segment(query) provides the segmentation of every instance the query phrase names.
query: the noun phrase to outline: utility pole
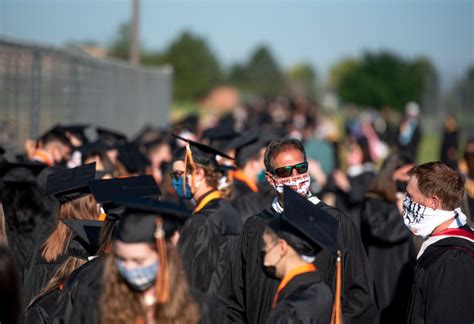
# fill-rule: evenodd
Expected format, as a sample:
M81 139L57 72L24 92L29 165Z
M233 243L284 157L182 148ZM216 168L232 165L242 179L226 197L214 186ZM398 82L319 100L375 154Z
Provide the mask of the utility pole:
M130 63L139 65L140 61L140 50L139 39L140 11L139 13L140 5L140 0L132 0L132 12L131 31L130 29L131 35L131 39L129 51L129 59Z

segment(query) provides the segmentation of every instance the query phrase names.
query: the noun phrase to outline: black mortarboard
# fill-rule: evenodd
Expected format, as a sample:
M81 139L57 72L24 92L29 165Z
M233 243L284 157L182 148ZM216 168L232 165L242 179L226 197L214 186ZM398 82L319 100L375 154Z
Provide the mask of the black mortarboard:
M116 131L101 127L96 128L98 139L110 146L113 146L121 144L125 144L127 141L127 136L122 133Z
M284 212L274 220L270 221L269 226L284 238L298 253L306 255L314 256L317 251L324 249L333 254L336 255L338 244L337 238L338 234L338 221L324 210L320 204L315 205L285 185L283 198L284 200Z
M101 230L104 223L100 221L94 220L86 220L66 219L61 221L68 226L75 234L75 236L71 242L68 249L68 255L80 258L86 259L90 256L96 255L98 250L100 246L100 240Z
M225 151L229 142L240 135L236 132L231 125L219 125L216 127L210 128L205 130L200 138L209 140L209 145L218 149L218 150Z
M195 114L191 114L178 121L173 124L173 126L182 130L187 130L193 133L195 133L198 125L199 120L199 116Z
M277 137L270 131L267 132L257 128L255 128L250 130L242 132L242 134L238 137L233 140L228 144L227 149L235 149L236 151L235 157L237 165L242 168L248 160L257 156L261 149L267 146L270 142Z
M149 175L145 175L141 176L137 176L124 178L118 178L89 181L89 187L97 202L102 204L103 203L112 202L118 198L129 197L146 197L161 196L161 190L157 185L153 177Z
M156 242L154 235L156 227L156 219L160 215L164 222L163 226L166 239L169 239L173 233L177 230L179 222L183 222L186 219L191 216L191 213L183 207L171 202L160 201L144 198L129 198L113 202L125 208L124 209L116 234L116 239L126 243Z
M188 143L189 143L190 148L193 160L197 163L206 166L212 165L217 167L216 155L218 155L225 158L234 160L231 157L222 152L221 152L214 148L207 145L190 140L184 138L173 134L173 136ZM184 160L186 155L186 147L178 149L174 154L173 159L175 161Z
M6 162L6 161L0 164L0 177L4 182L17 183L36 183L36 176L43 170L48 166L42 163L36 162Z
M59 125L56 125L51 128L43 133L39 138L43 143L43 144L53 140L56 140L61 142L66 145L71 145L71 144L68 138L67 138L65 129Z
M102 155L106 153L111 147L104 142L99 140L92 142L81 146L78 150L81 154L81 158L83 162L88 158L97 155Z
M147 157L143 155L140 151L138 147L135 143L127 143L117 147L118 151L118 159L123 165L129 173L144 173L146 168L150 163Z
M45 193L48 195L53 195L62 203L77 199L91 192L90 191L88 184L90 180L94 180L95 176L95 163L92 163L70 169L59 170L47 176L47 180Z

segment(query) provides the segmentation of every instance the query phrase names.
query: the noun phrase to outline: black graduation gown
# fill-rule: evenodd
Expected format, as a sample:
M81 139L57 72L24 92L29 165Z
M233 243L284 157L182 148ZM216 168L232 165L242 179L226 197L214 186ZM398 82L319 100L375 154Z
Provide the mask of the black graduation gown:
M343 191L338 188L335 192L336 196L336 202L335 206L342 211L350 215L356 226L360 229L361 218L360 214L362 209L363 204L365 195L368 190L369 186L375 175L375 173L371 171L367 171L353 177L348 176L348 178L351 188L347 193Z
M23 296L23 301L24 305L28 305L33 298L46 286L48 282L53 276L59 267L65 260L67 256L65 254L60 256L53 262L46 262L41 255L41 248L37 248L30 256L25 264L22 275L23 281L23 286L22 290Z
M57 302L57 307L52 317L54 323L99 323L99 312L98 308L100 296L102 289L102 279L105 257L99 256L83 265L74 271L66 281Z
M265 226L277 212L270 208L257 215L248 219L243 228L240 237L239 244L235 251L226 271L226 276L219 292L219 298L226 308L228 318L233 322L242 323L265 323L271 309L272 299L277 289L278 281L265 275L263 268L260 252L262 248L262 236ZM339 221L338 242L343 254L342 312L345 323L376 323L378 319L378 312L375 300L372 275L358 231L350 218L338 210L321 202L325 210ZM324 282L334 291L335 287L336 258L323 250L317 255L315 263Z
M40 297L31 304L27 308L24 315L24 324L50 323L52 318L51 316L56 309L57 303L58 298L60 294L60 289L56 289L51 291L45 295Z
M207 293L211 295L215 295L223 279L225 268L231 253L237 244L238 236L241 230L242 224L239 216L235 210L228 201L219 198L210 201L198 212L187 219L180 233L180 238L178 242L178 249L181 255L190 286Z
M416 258L413 246L413 235L405 225L397 207L394 203L389 203L375 196L366 199L362 211L362 236L373 275L380 314L380 323L402 323L405 317L410 290L413 278Z
M333 296L330 289L322 280L319 273L317 271L300 274L291 279L281 291L278 297L275 307L272 309L266 322L268 324L291 324L295 323L302 324L318 324L316 323L326 324L330 322L333 300Z
M265 209L271 202L263 195L259 192L255 192L250 189L250 187L242 181L235 179L233 185L232 197L230 201L232 205L240 216L243 224L250 217L255 215Z
M474 310L473 306L474 294L474 280L473 276L474 262L474 243L462 238L450 237L441 240L429 246L418 260L415 276L410 297L407 323L428 323L432 324L443 323L472 323L474 319ZM463 228L466 232L474 233L466 224Z
M49 211L42 211L36 218L36 223L33 229L25 231L20 230L15 228L7 221L6 233L10 250L11 250L16 262L17 268L20 270L24 268L32 251L34 251L44 241L54 228L54 222L53 222Z

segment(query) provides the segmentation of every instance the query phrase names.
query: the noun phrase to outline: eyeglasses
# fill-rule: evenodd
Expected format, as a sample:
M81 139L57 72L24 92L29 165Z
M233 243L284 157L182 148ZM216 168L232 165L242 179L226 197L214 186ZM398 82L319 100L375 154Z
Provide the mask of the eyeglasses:
M183 176L184 172L182 171L173 171L175 172L171 172L170 175L172 179L177 180Z
M297 169L296 170L298 174L303 174L307 172L308 170L308 162L305 161L292 166L286 166L274 169L273 169L271 173L278 176L278 177L283 178L289 177L293 174L293 169Z

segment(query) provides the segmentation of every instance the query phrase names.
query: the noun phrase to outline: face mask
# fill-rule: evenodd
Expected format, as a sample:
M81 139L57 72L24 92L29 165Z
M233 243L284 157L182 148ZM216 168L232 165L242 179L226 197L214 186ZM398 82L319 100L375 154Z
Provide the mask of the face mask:
M116 258L115 261L119 271L122 277L132 289L139 291L144 291L151 287L154 283L156 278L156 274L158 269L158 263L154 262L150 265L145 267L137 268L129 270L124 266L123 262Z
M294 191L303 196L304 196L308 193L310 186L310 177L307 173L302 175L294 176L282 179L277 178L273 178L274 182L273 186L278 193L283 194L284 186L288 186Z
M266 252L261 250L260 255L264 272L267 276L274 279L278 279L276 275L276 264L271 266L268 266L264 265L264 260Z
M431 234L437 226L456 216L458 209L454 211L434 210L428 207L419 204L413 201L406 195L403 205L403 217L405 225L416 235L425 238Z
M396 180L396 182L397 192L401 192L402 193L406 192L407 184L407 182Z
M174 189L180 198L185 199L191 199L193 195L191 191L191 187L189 185L189 179L186 183L186 189L184 193L183 194L184 177L180 177L177 179L172 179L172 185Z

